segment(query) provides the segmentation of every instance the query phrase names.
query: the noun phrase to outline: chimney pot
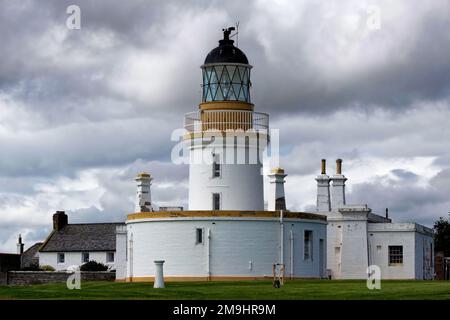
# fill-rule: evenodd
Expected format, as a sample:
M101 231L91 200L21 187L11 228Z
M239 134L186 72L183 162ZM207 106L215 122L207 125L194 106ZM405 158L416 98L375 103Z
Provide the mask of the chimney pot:
M342 159L337 159L336 162L336 174L340 175L341 173L342 175Z
M321 162L321 174L326 174L326 159L322 159Z
M387 207L385 212L387 212L385 214L387 220L389 217L389 210Z

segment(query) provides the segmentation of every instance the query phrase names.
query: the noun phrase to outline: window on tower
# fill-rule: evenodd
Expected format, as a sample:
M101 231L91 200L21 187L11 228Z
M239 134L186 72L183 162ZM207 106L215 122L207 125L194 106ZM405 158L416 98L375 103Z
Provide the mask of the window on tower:
M220 210L220 193L214 193L212 194L213 206L213 210Z
M221 175L221 168L219 156L217 154L213 154L213 162L212 169L213 171L212 176L213 178L220 177Z

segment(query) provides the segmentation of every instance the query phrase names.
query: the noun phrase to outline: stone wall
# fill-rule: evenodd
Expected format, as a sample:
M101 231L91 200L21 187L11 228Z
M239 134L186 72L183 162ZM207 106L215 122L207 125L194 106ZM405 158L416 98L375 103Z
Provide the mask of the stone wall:
M7 283L7 272L0 272L0 285L6 285Z
M23 285L40 284L51 283L66 282L71 273L63 272L39 271L9 271L8 274L8 285ZM115 281L115 272L81 272L81 281Z

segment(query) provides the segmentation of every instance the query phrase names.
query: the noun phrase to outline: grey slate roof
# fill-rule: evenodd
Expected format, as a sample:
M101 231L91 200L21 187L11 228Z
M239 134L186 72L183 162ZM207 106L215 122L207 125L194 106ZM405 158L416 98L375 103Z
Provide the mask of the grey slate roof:
M39 265L39 260L37 256L38 251L42 244L42 242L38 242L33 245L25 251L23 252L21 260L21 266L22 268L29 267L34 264L35 265Z
M125 224L123 223L94 223L92 224L69 224L58 231L52 231L52 232L39 250L41 252L58 252L81 251L116 251L116 227Z

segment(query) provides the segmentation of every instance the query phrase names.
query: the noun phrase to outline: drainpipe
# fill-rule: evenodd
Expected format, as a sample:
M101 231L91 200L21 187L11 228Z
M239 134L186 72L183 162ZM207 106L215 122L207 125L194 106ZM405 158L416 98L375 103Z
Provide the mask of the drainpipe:
M283 214L283 210L280 210L280 263L283 264L284 264L284 229Z
M211 232L209 228L207 230L207 274L208 280L211 280L210 260L210 250L211 236Z
M129 271L128 269L129 277L129 281L132 282L133 282L133 233L130 233L129 248Z
M291 228L290 233L290 278L293 279L294 269L293 271L294 263L294 242L293 231Z

